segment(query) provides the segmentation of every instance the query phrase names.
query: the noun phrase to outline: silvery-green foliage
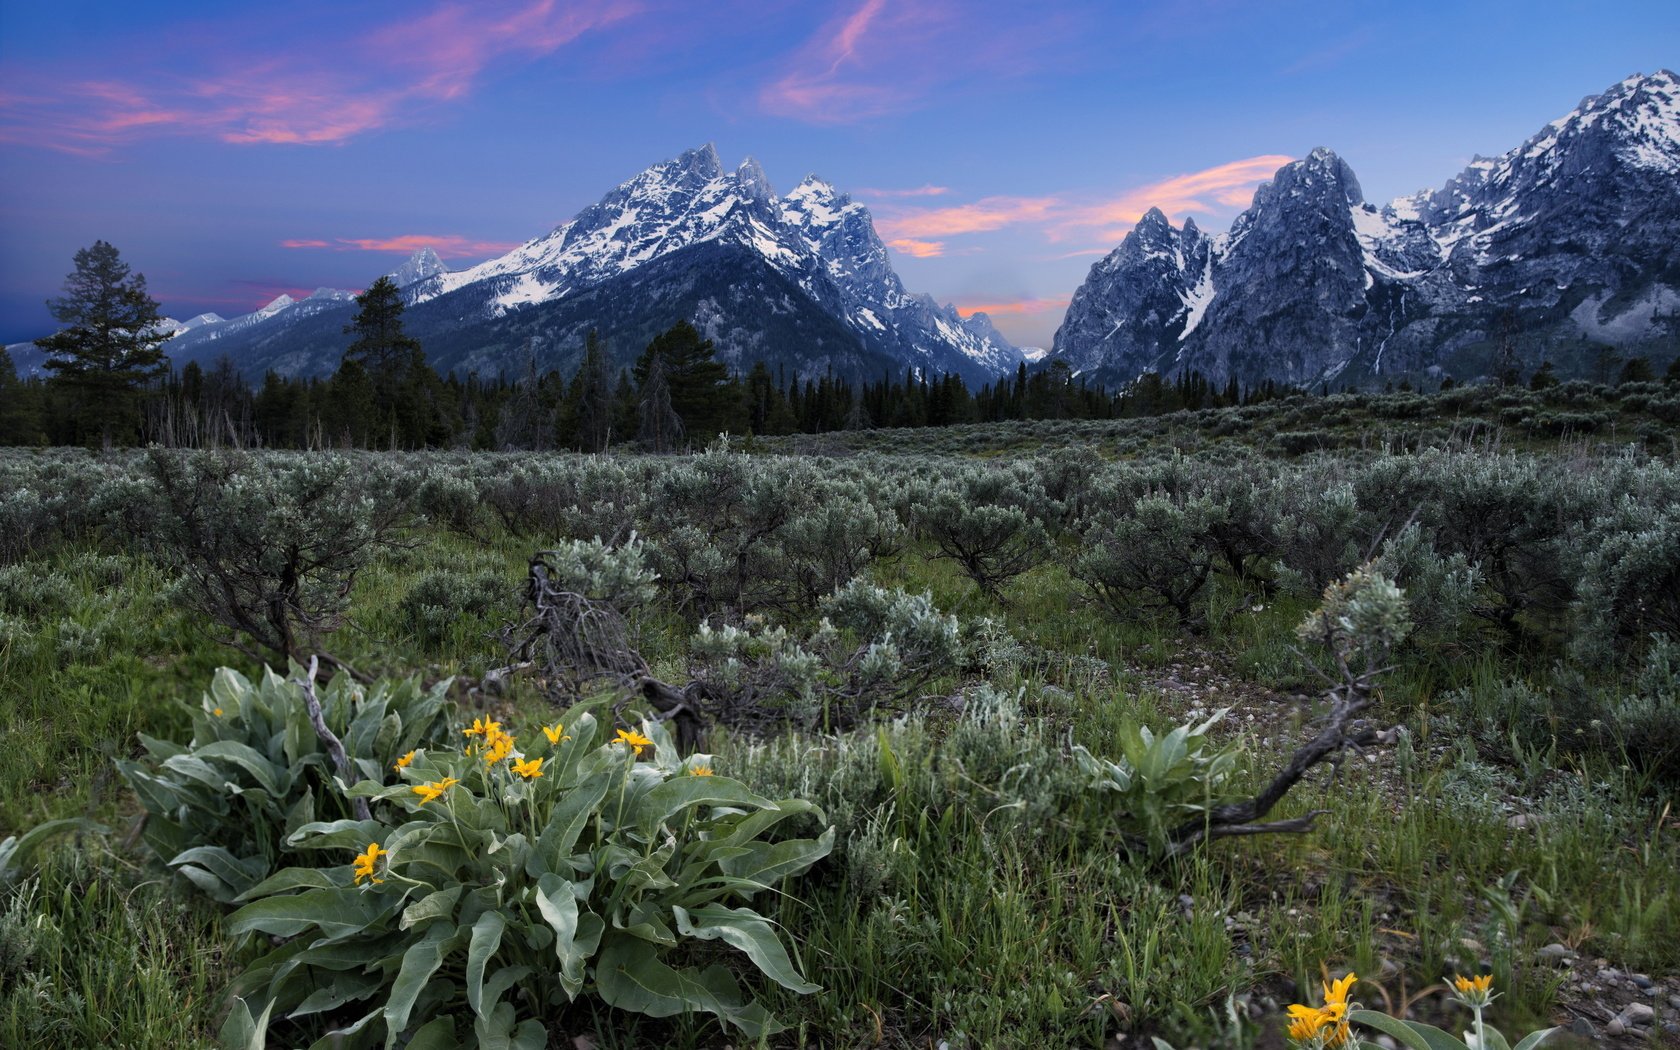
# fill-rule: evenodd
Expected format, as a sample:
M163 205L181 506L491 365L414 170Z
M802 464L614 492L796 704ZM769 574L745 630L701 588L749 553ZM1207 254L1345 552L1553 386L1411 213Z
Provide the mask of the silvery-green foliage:
M439 523L457 533L475 538L480 532L479 518L481 506L478 488L471 480L458 474L441 471L427 471L417 488L414 507L430 521Z
M1163 493L1142 496L1121 513L1101 512L1093 516L1085 528L1082 547L1073 560L1072 571L1107 608L1121 616L1131 616L1140 611L1167 610L1184 626L1199 622L1200 599L1213 565L1210 534L1214 523L1222 519L1223 509L1206 496L1174 497Z
M1632 691L1612 703L1605 718L1613 725L1626 757L1638 767L1670 787L1680 785L1680 641L1666 634L1656 634L1652 639Z
M551 569L551 582L560 589L573 592L589 599L608 603L625 616L630 616L650 605L657 596L657 574L649 563L648 549L632 531L623 542L615 545L604 542L598 537L587 540L575 539L564 541L547 551L545 559Z
M50 502L41 493L26 486L20 486L9 491L0 491L0 564L12 563L48 549L61 535L58 519Z
M752 614L745 626L702 624L690 645L691 672L710 698L708 712L727 724L755 725L780 722L799 726L846 725L879 707L909 700L932 679L956 668L962 656L962 643L956 619L939 613L928 596L883 589L857 579L823 601L825 617L803 637Z
M497 618L496 613L510 614L515 603L515 584L503 574L491 569L466 569L445 567L425 570L401 601L399 608L408 627L426 644L435 646L444 640L465 617Z
M890 642L900 656L902 672L918 685L949 670L963 658L963 642L956 617L939 612L929 594L911 594L895 588L883 588L860 579L848 582L823 601L822 610L833 625L873 644Z
M853 578L862 574L875 559L894 553L902 544L904 531L895 513L883 502L878 505L864 486L854 481L834 480L823 483L815 494L815 505L796 513L775 535L788 575L795 609L813 609L820 598Z
M1330 649L1344 665L1351 667L1359 660L1362 670L1369 670L1411 632L1412 623L1405 595L1393 581L1368 564L1355 570L1342 579L1326 587L1318 607L1304 618L1295 631L1303 643L1322 645Z
M1046 503L1042 490L1000 470L969 470L948 482L931 487L916 510L917 527L939 547L939 556L955 560L982 591L995 596L1003 584L1038 565L1048 555L1049 537L1042 523L1028 508L1040 508Z
M230 453L181 454L157 449L146 459L156 491L155 524L144 537L150 552L181 575L177 593L192 607L234 633L233 641L245 640L282 657L298 654L341 623L355 575L403 523L404 506L377 502L366 493L374 481L350 459L342 456L268 456L261 459Z
M354 812L347 791L309 720L300 685L267 669L255 683L232 669L221 668L192 712L192 736L186 744L140 736L146 754L140 761L120 760L116 765L148 813L142 837L161 861L216 899L226 902L263 880L289 853L285 837L314 820L348 818ZM448 679L424 690L416 679L360 686L341 673L319 692L324 721L342 742L351 763L353 778L383 781L396 760L413 749L457 747L446 726Z
M1313 595L1359 562L1365 532L1354 488L1349 482L1313 473L1281 474L1274 482L1270 496L1276 508L1278 536L1278 557L1283 569L1279 579L1297 583L1296 591Z
M1582 567L1577 604L1577 633L1573 644L1577 655L1585 661L1612 660L1622 653L1636 652L1653 633L1661 632L1680 639L1680 501L1663 504L1649 503L1628 495L1610 505L1584 533Z
M1479 578L1478 570L1459 552L1445 558L1438 554L1422 528L1412 522L1397 534L1386 539L1372 562L1372 568L1404 588L1413 621L1419 632L1439 635L1451 639L1462 637L1462 628L1474 605Z
M69 609L76 597L76 591L70 580L60 572L45 569L36 563L0 567L0 612L45 619L61 614Z

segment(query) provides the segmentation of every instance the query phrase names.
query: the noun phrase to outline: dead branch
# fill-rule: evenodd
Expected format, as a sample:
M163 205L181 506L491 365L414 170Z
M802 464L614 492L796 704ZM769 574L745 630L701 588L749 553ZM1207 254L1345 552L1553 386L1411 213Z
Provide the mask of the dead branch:
M316 694L314 682L319 668L319 658L312 655L305 675L294 679L301 687L309 719L318 737L326 748L340 777L348 788L354 781L349 759L341 741L327 725L321 704ZM365 798L355 796L352 800L352 808L358 820L371 820L371 811Z

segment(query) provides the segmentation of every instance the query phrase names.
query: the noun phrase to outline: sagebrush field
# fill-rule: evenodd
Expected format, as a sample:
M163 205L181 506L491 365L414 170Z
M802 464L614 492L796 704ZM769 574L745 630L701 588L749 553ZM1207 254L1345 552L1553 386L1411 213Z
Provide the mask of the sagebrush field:
M18 1046L312 1046L947 1046L1282 1045L1288 1003L1315 1004L1350 970L1364 1006L1463 1032L1470 1012L1449 1001L1442 976L1492 974L1491 1020L1509 1033L1562 1025L1547 1045L1673 1040L1680 997L1680 490L1668 389L1317 397L1136 421L1034 423L723 441L695 455L5 450L0 462L0 1044Z

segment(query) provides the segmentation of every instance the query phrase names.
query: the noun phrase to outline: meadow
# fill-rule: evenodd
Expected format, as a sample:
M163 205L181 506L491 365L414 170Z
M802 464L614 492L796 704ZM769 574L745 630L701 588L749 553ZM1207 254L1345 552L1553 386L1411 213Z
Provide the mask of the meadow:
M1672 387L1311 396L1144 420L1058 421L724 440L691 455L228 450L0 450L0 1043L9 1046L1149 1046L1283 1046L1287 1004L1320 1002L1322 983L1355 972L1354 997L1372 1009L1463 1031L1442 976L1492 974L1491 1020L1509 1033L1560 1025L1546 1045L1663 1045L1680 1031L1680 484ZM1238 819L1316 739L1328 742L1275 802Z

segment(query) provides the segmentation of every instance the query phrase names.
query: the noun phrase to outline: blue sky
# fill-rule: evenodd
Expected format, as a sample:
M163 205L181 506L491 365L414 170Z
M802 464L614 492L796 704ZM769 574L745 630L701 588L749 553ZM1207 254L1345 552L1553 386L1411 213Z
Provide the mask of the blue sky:
M171 316L247 313L281 292L363 287L420 244L432 244L452 267L470 264L545 232L647 165L713 141L727 165L755 155L780 191L814 171L869 205L907 285L965 309L985 308L1017 343L1046 345L1083 275L1149 205L1221 230L1277 165L1323 144L1347 157L1372 201L1443 183L1473 156L1508 150L1580 101L1632 73L1680 66L1680 7L1669 3L1192 3L741 0L514 0L236 4L203 1L0 3L0 341L31 339L53 328L43 300L58 293L74 252L100 238L115 243Z

